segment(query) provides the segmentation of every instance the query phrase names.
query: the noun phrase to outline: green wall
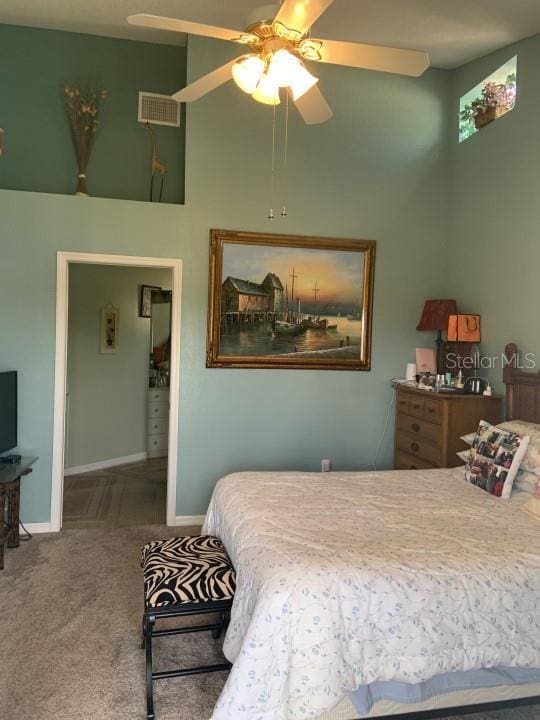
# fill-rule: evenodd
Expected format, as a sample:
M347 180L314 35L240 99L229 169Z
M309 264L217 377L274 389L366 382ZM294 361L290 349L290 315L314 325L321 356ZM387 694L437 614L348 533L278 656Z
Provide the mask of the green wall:
M457 125L452 137L452 225L450 270L453 293L460 299L462 310L481 313L482 319L482 354L499 357L497 367L486 373L498 389L502 390L501 355L507 342L515 341L523 352L540 353L540 334L536 314L538 306L538 268L540 264L539 230L540 226L540 176L539 172L540 144L539 122L540 112L540 94L538 90L538 78L540 74L540 36L536 36L462 67L453 76L452 116L457 116L460 96L517 53L518 57L518 101L514 110L496 121L460 145L457 141Z
M147 200L149 196L151 145L149 136L138 121L138 90L169 94L184 86L186 70L186 49L181 47L151 44L57 31L0 25L0 125L5 131L6 152L0 163L0 188L70 194L75 191L77 168L64 106L64 85L106 88L110 97L103 103L100 124L87 172L89 192L93 196L139 200ZM184 160L185 128L155 127L160 159L169 166L163 197L164 202L182 203L184 199Z
M0 329L9 340L0 349L0 366L21 370L20 445L36 451L42 458L23 490L23 520L46 521L49 517L51 472L56 250L70 250L183 258L184 266L182 302L179 457L177 515L203 514L216 480L227 472L246 469L320 469L321 458L331 458L336 469L366 468L373 461L391 397L390 377L402 376L419 338L415 330L424 298L447 293L447 233L449 218L448 137L449 73L432 70L418 80L329 66L320 68L321 86L335 112L335 119L322 126L305 127L291 111L288 219L267 222L272 112L244 95L231 83L190 106L187 114L186 203L184 207L4 191L0 193L0 241L2 248L0 295ZM222 370L205 368L209 231L213 227L373 239L377 241L372 370L368 373L297 371ZM188 73L193 79L224 62L231 50L222 42L191 39L188 50ZM390 431L381 445L380 464L391 464L392 440Z
M65 466L68 468L145 452L147 448L147 432L148 370L150 346L150 319L138 317L139 286L143 284L172 289L172 274L170 270L162 269L73 264L69 270L68 404ZM100 332L101 308L111 303L119 310L119 348L116 354L100 354Z

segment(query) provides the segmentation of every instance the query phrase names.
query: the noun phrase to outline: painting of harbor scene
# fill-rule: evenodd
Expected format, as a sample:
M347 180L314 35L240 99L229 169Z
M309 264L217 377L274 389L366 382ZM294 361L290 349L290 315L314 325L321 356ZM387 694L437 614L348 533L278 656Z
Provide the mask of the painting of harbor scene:
M329 369L369 369L369 351L374 244L362 241L263 235L214 231L212 252L211 329L209 336L209 365L236 367L293 367Z

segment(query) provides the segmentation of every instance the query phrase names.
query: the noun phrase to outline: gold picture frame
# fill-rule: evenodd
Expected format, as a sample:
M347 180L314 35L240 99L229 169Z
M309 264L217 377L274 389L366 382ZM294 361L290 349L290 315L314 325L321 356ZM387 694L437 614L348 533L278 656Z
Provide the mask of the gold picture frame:
M207 347L207 368L242 368L369 371L371 367L371 339L376 245L375 241L232 231L213 229L210 233L210 267Z

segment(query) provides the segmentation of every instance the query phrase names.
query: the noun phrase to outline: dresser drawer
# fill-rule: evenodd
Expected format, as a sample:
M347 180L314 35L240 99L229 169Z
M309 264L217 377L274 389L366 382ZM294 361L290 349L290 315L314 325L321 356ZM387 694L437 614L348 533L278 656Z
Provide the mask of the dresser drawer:
M158 402L150 401L148 407L148 419L157 418L168 418L169 413L169 409L168 402Z
M148 392L148 397L150 402L169 402L169 388L150 388Z
M149 418L148 423L147 434L150 435L167 434L168 430L169 422L167 418L155 417L157 418Z
M425 398L420 397L416 396L410 396L409 403L409 414L422 418L424 417L425 407Z
M407 414L409 413L410 399L410 395L405 394L400 392L397 397L397 408L398 412Z
M395 455L395 464L394 462L395 469L433 469L435 466L427 462L422 459L401 451L397 451Z
M154 435L148 437L148 450L154 451L159 450L166 450L168 447L168 437L167 433L162 435Z
M396 436L396 448L410 455L412 455L434 465L439 465L441 460L441 451L439 447L430 442L419 437L414 437L398 430Z
M425 419L433 423L442 424L443 409L443 405L441 401L435 400L430 398L426 398L424 404L424 415Z
M434 443L439 447L441 446L441 427L425 420L401 413L398 413L396 424L398 430L419 438L429 440Z
M443 410L443 406L442 402L436 399L429 397L429 391L425 391L426 397L416 394L399 393L397 400L397 409L398 413L402 413L425 419L437 424L442 423Z

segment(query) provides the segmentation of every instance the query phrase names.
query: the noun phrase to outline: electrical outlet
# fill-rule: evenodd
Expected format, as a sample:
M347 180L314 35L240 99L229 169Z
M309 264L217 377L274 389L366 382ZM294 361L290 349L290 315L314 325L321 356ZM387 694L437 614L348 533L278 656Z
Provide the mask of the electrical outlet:
M331 460L329 459L322 459L321 464L321 471L324 472L330 472L331 470Z

